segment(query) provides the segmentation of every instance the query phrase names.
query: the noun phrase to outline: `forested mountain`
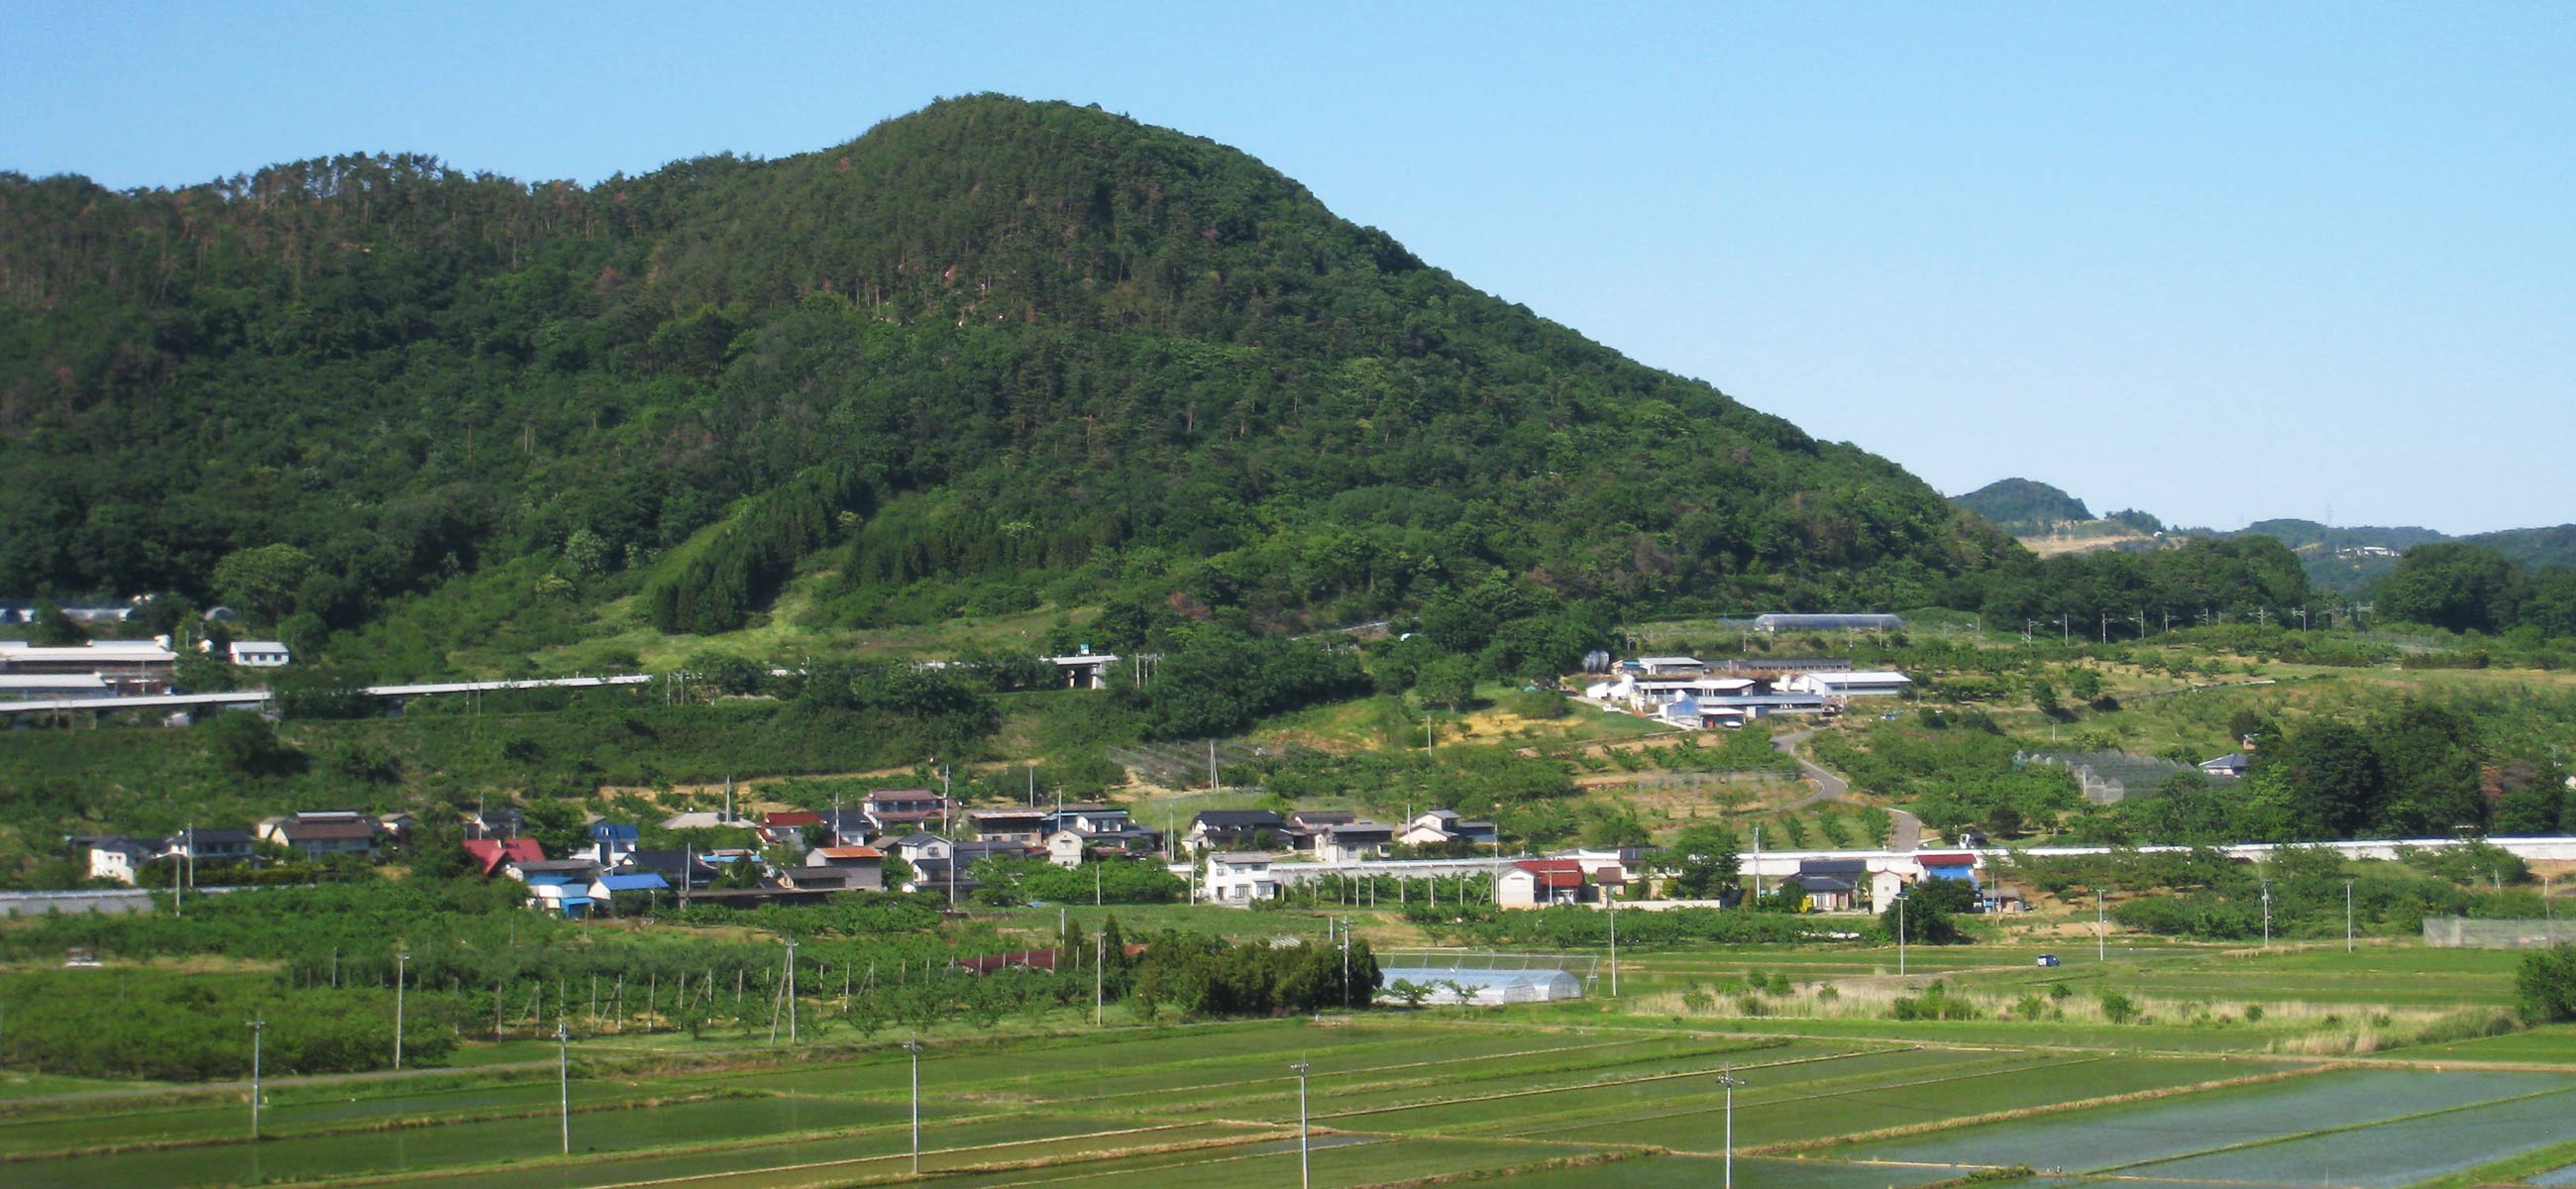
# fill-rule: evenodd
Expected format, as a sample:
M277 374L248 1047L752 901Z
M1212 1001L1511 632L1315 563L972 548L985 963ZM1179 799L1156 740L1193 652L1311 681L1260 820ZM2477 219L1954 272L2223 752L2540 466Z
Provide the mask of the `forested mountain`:
M2554 527L2501 530L2470 535L2459 539L2485 547L2526 566L2535 568L2576 564L2576 524L2563 524Z
M842 626L1123 595L1241 612L1257 628L1363 616L1481 590L1519 608L1596 601L1714 607L1870 608L1973 601L1979 575L2018 551L1889 462L1739 405L1708 384L1650 370L1425 264L1384 233L1337 219L1298 184L1239 151L1088 108L984 96L942 101L829 150L767 162L717 156L589 186L468 174L422 156L339 156L180 189L111 192L77 177L0 177L0 595L114 595L163 590L228 601L312 644L379 617L389 599L503 573L511 597L590 606L629 593L666 632L737 626L798 569L839 574L815 615Z
M2094 517L2083 502L2050 484L2021 478L2006 478L1971 492L1951 497L1951 502L2015 534L2034 535L2047 532L2052 525L2062 521L2088 521Z

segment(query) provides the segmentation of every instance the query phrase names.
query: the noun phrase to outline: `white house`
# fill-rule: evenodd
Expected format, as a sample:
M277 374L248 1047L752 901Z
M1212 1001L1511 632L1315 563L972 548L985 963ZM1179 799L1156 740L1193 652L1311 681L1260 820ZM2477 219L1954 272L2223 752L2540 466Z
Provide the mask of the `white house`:
M1467 820L1454 811L1443 808L1428 811L1409 820L1393 837L1394 843L1413 847L1446 845L1455 843L1490 844L1496 840L1496 826L1491 822Z
M1215 902L1239 904L1276 898L1281 885L1271 870L1276 857L1268 853L1219 851L1209 855L1206 885L1208 897Z
M141 867L159 854L155 848L137 840L119 837L97 839L90 844L87 852L88 874L90 878L111 880L128 885L136 884Z
M919 866L925 861L947 861L953 857L954 849L951 841L934 833L920 832L905 836L893 844L894 852L907 863Z
M1080 866L1084 859L1090 835L1067 829L1050 834L1044 841L1048 861L1057 866L1071 868Z
M268 641L238 641L229 644L229 660L233 665L249 667L282 667L291 663L290 650L282 642Z

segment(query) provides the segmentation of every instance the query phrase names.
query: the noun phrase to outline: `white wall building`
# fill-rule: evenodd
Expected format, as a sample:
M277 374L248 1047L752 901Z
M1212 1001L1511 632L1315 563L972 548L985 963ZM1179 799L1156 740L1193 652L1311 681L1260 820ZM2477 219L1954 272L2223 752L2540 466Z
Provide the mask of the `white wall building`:
M1277 856L1259 852L1213 852L1207 861L1206 896L1215 902L1237 904L1276 898L1281 885L1271 870Z

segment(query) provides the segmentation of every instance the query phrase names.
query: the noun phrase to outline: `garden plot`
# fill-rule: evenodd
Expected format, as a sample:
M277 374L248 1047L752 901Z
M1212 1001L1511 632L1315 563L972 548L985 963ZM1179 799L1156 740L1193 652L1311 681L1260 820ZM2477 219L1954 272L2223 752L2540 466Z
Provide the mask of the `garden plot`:
M141 1136L156 1144L232 1140L246 1136L249 1120L246 1091L236 1094L202 1097L186 1105L119 1111L109 1104L92 1103L82 1109L0 1122L0 1155L13 1158L68 1151L94 1150L134 1144ZM391 1121L462 1120L542 1113L551 1118L557 1106L557 1089L551 1082L495 1085L441 1092L383 1093L373 1097L343 1093L322 1097L305 1090L294 1097L273 1093L261 1119L262 1133L273 1138L379 1127ZM668 1085L585 1084L580 1104L587 1110L655 1099L683 1099L692 1095Z
M388 1178L386 1182L435 1189L580 1189L683 1181L694 1189L787 1189L903 1179L912 1169L907 1137L899 1131L892 1134L799 1139L793 1142L718 1146L599 1160L550 1160L429 1178ZM944 1174L941 1184L962 1183L954 1178L1005 1171L1013 1178L1036 1178L1058 1168L1081 1168L1109 1159L1144 1154L1223 1153L1239 1145L1280 1136L1279 1130L1214 1124L1124 1129L1104 1120L1035 1119L984 1124L971 1131L924 1132L923 1173Z
M1480 1189L1598 1189L1606 1184L1624 1189L1708 1189L1721 1183L1723 1172L1721 1159L1701 1156L1655 1155L1631 1157L1614 1163L1507 1174L1476 1182ZM1949 1178L1953 1173L1946 1169L1857 1164L1834 1161L1738 1157L1734 1163L1739 1183L1760 1189L1903 1189Z
M2529 1097L2450 1110L2353 1129L2336 1130L2119 1169L2123 1175L2205 1181L2263 1182L2290 1185L2322 1184L2392 1189L2576 1138L2576 1086Z
M2082 1100L2168 1090L2272 1072L2275 1067L2249 1062L2197 1059L2095 1058L2031 1055L1999 1068L1977 1065L1951 1069L1917 1067L1892 1071L1866 1085L1844 1081L1756 1090L1760 1083L1738 1091L1735 1123L1738 1148L1811 1142L1847 1134L1933 1126L1966 1117L2042 1109ZM1713 1152L1723 1133L1723 1097L1698 1095L1681 1110L1580 1128L1536 1133L1534 1137L1659 1146L1687 1152Z
M1834 1157L1949 1166L1965 1169L2018 1165L2085 1171L2121 1168L2204 1153L2222 1147L2393 1120L2576 1086L2576 1080L2553 1075L2488 1072L2425 1072L2394 1070L2342 1070L2260 1085L2220 1089L2149 1102L2120 1104L1834 1148Z
M1331 1085L1337 1106L1370 1088L1421 1100L1424 1086L1443 1090L1481 1079L1612 1068L1635 1062L1755 1048L1755 1044L1630 1037L1573 1038L1522 1035L1516 1038L1461 1038L1431 1046L1411 1044L1393 1048L1343 1049L1316 1053L1311 1059L1315 1077ZM1054 1101L1082 1109L1167 1111L1201 1105L1241 1115L1254 1103L1268 1104L1249 1113L1259 1115L1293 1107L1295 1085L1287 1065L1306 1054L1276 1054L1268 1065L1236 1060L1168 1072L1096 1080L1063 1088L1072 1092Z
M1714 1063L1701 1065L1692 1076L1609 1086L1591 1086L1512 1096L1506 1101L1469 1099L1422 1106L1339 1116L1336 1124L1375 1130L1453 1134L1492 1133L1531 1139L1589 1141L1599 1137L1589 1129L1675 1112L1694 1113L1718 1108L1721 1092L1713 1081L1720 1068ZM1961 1050L1900 1050L1844 1055L1826 1046L1802 1046L1759 1053L1758 1059L1733 1062L1739 1073L1774 1089L1801 1084L1875 1085L1939 1075L1930 1071L1963 1065L2031 1060L2025 1057Z
M560 1152L560 1124L552 1112L506 1119L292 1137L263 1142L203 1144L11 1163L7 1180L13 1189L81 1189L105 1183L176 1187L371 1174L418 1173L479 1162L542 1157ZM681 1103L648 1109L577 1112L573 1118L575 1150L606 1152L783 1133L894 1123L902 1107L789 1096L764 1096Z

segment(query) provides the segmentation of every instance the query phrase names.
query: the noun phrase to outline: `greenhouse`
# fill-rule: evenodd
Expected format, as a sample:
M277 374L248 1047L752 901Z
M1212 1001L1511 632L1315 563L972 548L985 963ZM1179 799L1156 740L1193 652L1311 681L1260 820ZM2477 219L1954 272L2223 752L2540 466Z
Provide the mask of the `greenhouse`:
M1378 995L1382 999L1396 998L1387 989L1403 981L1432 989L1423 1002L1434 1005L1459 1004L1486 1006L1576 999L1582 996L1582 982L1562 969L1469 969L1423 966L1407 967L1385 966L1380 968L1384 980Z

